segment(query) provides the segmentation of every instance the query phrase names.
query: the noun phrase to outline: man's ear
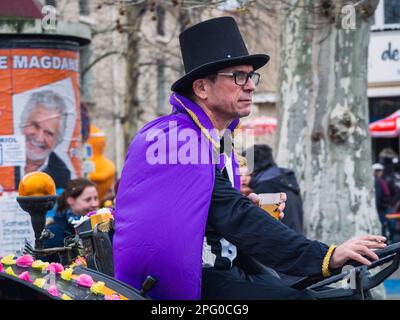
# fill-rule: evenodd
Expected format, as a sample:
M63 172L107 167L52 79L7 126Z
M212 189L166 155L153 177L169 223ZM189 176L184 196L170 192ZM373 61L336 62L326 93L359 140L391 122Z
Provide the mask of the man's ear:
M192 87L194 94L198 97L203 100L207 98L208 95L207 90L207 85L205 79L198 79L193 82Z

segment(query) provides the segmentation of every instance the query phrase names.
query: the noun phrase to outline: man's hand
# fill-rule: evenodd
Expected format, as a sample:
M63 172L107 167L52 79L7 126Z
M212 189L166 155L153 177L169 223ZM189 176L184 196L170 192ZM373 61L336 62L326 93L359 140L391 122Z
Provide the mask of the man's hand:
M280 220L284 218L284 213L283 211L285 207L285 203L287 199L286 193L280 193L280 204L278 208L279 212L280 212L279 216ZM259 206L260 204L260 200L259 196L255 193L250 193L247 197L251 200L254 205Z
M354 260L366 265L370 265L372 263L365 257L369 257L373 260L378 260L379 258L372 249L381 249L386 246L385 242L386 238L382 236L369 235L363 236L355 237L347 241L340 245L333 251L329 264L329 268L334 269L341 267L350 259Z

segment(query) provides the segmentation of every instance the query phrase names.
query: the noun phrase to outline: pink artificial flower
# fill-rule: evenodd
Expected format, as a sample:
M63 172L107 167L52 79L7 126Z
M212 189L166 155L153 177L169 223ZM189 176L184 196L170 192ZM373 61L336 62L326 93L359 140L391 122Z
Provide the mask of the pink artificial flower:
M78 285L83 286L81 287L86 287L90 288L93 284L94 282L90 275L82 274L78 276L77 281Z
M30 276L28 271L26 271L22 273L18 276L18 278L28 282L31 283L33 283L33 280L30 279Z
M59 292L56 286L54 284L53 286L50 286L49 290L48 288L48 292L52 295L57 297L59 296Z
M111 295L105 295L104 299L107 300L121 300L121 299L117 294L113 294Z
M16 265L20 267L28 268L31 267L31 266L34 261L34 259L29 255L24 255L16 259Z
M3 272L4 270L3 266L0 262L0 272Z
M64 267L59 263L52 262L47 268L48 271L53 272L57 274L60 274L63 270L64 272Z

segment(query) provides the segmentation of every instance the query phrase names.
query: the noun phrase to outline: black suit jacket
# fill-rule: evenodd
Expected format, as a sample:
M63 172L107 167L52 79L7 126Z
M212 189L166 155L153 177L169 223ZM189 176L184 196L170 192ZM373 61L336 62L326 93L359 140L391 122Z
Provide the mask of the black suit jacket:
M56 188L66 188L67 183L68 183L71 178L71 173L62 159L59 158L56 153L52 152L49 157L48 161L48 165L42 171L48 174L52 177L55 182L56 186Z
M262 209L252 204L250 200L242 195L217 168L215 174L215 181L206 229L206 238L213 239L213 243L218 243L218 237L225 239L237 247L237 259L242 253L255 258L262 263L282 273L295 276L322 276L322 262L329 248L326 244L308 239L273 218ZM213 250L216 254L219 250Z

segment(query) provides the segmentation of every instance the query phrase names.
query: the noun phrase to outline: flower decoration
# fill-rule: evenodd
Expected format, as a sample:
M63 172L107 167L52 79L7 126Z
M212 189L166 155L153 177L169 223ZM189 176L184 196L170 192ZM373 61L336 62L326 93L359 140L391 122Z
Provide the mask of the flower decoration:
M87 265L85 258L84 258L80 256L78 256L75 260L70 266L72 268L76 267L77 266L82 266L86 267Z
M3 266L0 262L0 272L3 272L4 270Z
M56 286L54 285L52 286L50 286L50 288L48 290L49 293L54 296L58 297L60 295L58 290Z
M17 276L14 272L12 268L10 267L8 267L5 271L8 275Z
M103 290L105 286L105 283L100 281L95 283L90 287L90 291L95 294L103 294Z
M31 283L33 283L33 280L30 279L30 276L28 271L26 271L22 273L18 276L18 278L28 282Z
M94 211L89 212L86 216L89 217L91 217L91 216L96 214L98 212Z
M72 274L73 272L73 268L68 268L64 270L61 273L61 277L63 280L70 281L71 279Z
M34 261L34 259L29 255L24 255L16 259L16 264L17 266L27 268L31 267Z
M14 259L14 255L12 254L13 255L8 255L2 258L0 262L3 264L8 265L14 265L16 263Z
M93 284L94 282L91 276L84 274L82 274L78 276L77 281L78 285L84 287L90 288Z
M49 263L51 264L47 266L47 270L51 272L53 272L57 274L60 274L63 270L64 272L64 267L59 263L51 262L53 263Z
M73 300L71 297L65 294L62 294L61 298L64 300Z
M48 262L44 262L41 260L35 260L32 264L32 268L44 270L45 269L49 266L49 263Z
M42 278L38 278L32 283L36 286L40 288L44 288L43 287L46 282L46 279Z

